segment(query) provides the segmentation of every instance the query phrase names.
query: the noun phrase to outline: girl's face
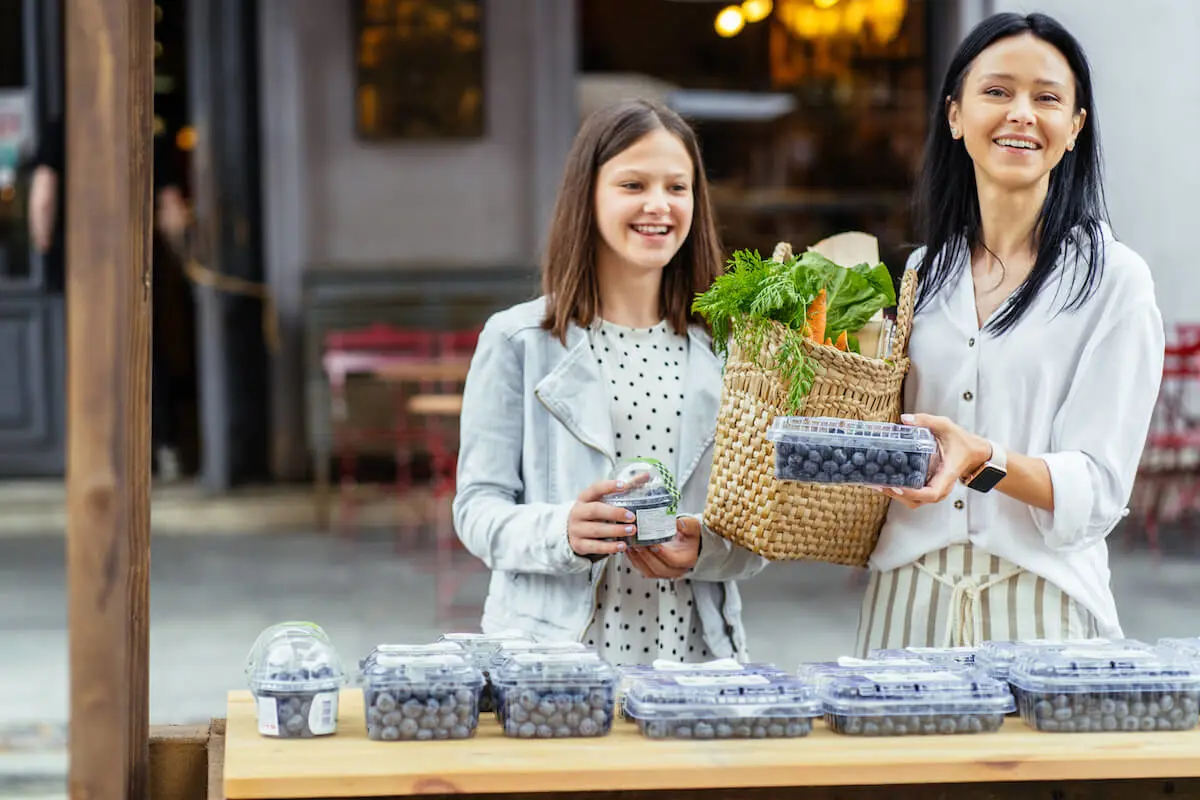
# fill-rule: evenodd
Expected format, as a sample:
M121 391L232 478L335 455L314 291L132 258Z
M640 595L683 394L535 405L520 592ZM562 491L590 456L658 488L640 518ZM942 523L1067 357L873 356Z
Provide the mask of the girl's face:
M685 145L675 136L662 128L647 134L601 166L595 182L594 206L599 235L598 258L601 263L617 265L640 272L661 271L678 251L688 236L693 216L693 183L694 167Z
M952 137L962 140L975 166L978 185L990 184L1002 189L1019 190L1047 181L1050 171L1059 164L1066 150L1072 148L1085 120L1086 110L1075 111L1075 80L1071 67L1058 49L1037 37L1027 34L999 40L979 54L963 81L960 100L949 104L948 119Z

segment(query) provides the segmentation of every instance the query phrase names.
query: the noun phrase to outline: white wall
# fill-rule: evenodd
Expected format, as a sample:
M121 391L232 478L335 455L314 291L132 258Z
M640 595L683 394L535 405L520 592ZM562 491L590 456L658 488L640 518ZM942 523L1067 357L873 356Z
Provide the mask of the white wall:
M567 0L510 0L489 4L484 24L486 134L481 140L461 142L367 142L355 138L352 3L337 0L260 0L261 123L266 274L279 314L284 349L273 361L273 462L277 477L297 477L305 467L300 312L302 272L314 266L400 268L430 264L519 266L536 262L555 191L576 124L574 100L575 5Z
M1042 0L1035 2L993 0L994 11L1043 12L1055 17L1079 39L1091 63L1102 142L1105 152L1107 198L1116 234L1148 262L1156 280L1159 302L1168 326L1177 321L1200 320L1200 264L1197 260L1200 208L1200 165L1196 133L1200 128L1200 2L1190 0Z

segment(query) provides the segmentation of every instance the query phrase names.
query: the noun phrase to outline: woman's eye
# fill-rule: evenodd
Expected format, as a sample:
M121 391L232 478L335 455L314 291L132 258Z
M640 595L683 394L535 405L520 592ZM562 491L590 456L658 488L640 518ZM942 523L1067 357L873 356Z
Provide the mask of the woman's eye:
M634 182L626 182L621 184L621 188L632 190L636 190L640 188L641 184Z
M1004 90L997 88L991 88L984 91L987 96L1001 97L1005 94Z
M672 187L672 191L681 192L685 192L689 191L689 187L684 184L677 184Z
M1058 103L1060 99L1053 95L1047 94L1041 96L1038 98L1041 102L1054 103Z

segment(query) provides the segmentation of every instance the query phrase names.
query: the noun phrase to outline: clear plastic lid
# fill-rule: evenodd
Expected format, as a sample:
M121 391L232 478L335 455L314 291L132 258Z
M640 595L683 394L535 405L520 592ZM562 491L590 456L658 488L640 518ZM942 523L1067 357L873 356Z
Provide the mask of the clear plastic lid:
M493 668L515 655L523 653L533 653L549 655L567 653L595 653L595 651L578 641L551 641L545 642L523 641L504 642L493 656L490 661Z
M519 630L509 630L492 634L453 632L442 634L438 641L458 645L469 654L476 666L482 668L488 666L493 656L504 646L513 643L533 643L532 638Z
M250 689L255 693L272 692L319 692L336 690L344 683L345 677L340 659L328 636L322 628L314 623L301 621L288 621L269 626L260 633L248 654L245 671Z
M996 678L1007 679L1011 665L1022 651L1039 648L1068 646L1087 647L1102 647L1111 645L1112 641L1108 639L1098 638L1092 639L1058 640L1036 639L1009 641L986 641L981 643L976 653L975 664Z
M1171 648L1154 647L1136 641L1118 642L1106 647L1059 645L1020 650L1009 671L1009 682L1019 690L1031 692L1077 693L1119 691L1145 691L1168 688L1172 690L1200 688L1200 668L1190 656Z
M772 664L743 664L733 659L717 659L706 662L686 663L660 659L649 664L625 666L618 670L620 678L619 685L620 690L625 693L634 682L648 676L661 675L724 675L737 674L786 675L785 671Z
M591 687L615 685L617 677L616 669L593 652L559 653L545 653L528 652L514 654L492 672L492 682L501 687L522 685L533 682L543 685L583 685Z
M360 670L364 669L373 662L379 654L401 655L442 655L446 654L464 656L468 652L458 643L448 641L440 642L414 644L410 643L390 644L381 644L376 646L359 662Z
M988 676L983 671L935 667L924 670L896 669L884 667L879 669L865 669L834 676L822 686L819 693L827 714L847 716L973 714L1006 714L1015 710L1015 701L1007 685Z
M1158 640L1157 645L1162 648L1184 654L1190 657L1200 659L1200 638L1179 638L1165 637Z
M760 719L814 717L821 714L821 705L812 688L795 677L783 673L765 674L750 672L723 674L660 674L644 676L630 688L626 701L626 711L631 718L641 721L703 717L708 718L747 718Z
M363 681L369 689L379 689L403 687L428 688L435 685L447 688L479 688L483 682L482 674L470 662L466 656L447 653L429 654L377 653L372 661L363 669Z
M847 657L839 657L836 661L822 662L802 662L797 669L797 677L805 683L818 689L837 676L857 673L869 669L927 671L935 665L925 660L911 656L907 658L880 659Z
M906 648L886 649L878 649L870 651L869 658L883 661L898 660L909 660L916 658L935 665L960 664L974 664L977 650L973 647L923 647L911 646Z
M828 417L776 416L767 434L767 439L776 443L784 442L792 444L825 445L840 447L847 446L908 453L934 453L938 447L931 432L926 428L882 422L872 422Z
M606 503L628 509L667 507L668 513L675 513L679 500L679 493L674 477L664 464L654 458L640 457L620 460L609 475L609 479L623 482L625 487L622 491L605 495L601 498Z

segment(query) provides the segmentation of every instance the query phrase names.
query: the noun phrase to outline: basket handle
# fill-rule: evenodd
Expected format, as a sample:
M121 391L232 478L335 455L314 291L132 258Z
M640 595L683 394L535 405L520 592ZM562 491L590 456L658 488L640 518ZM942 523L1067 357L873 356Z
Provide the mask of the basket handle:
M891 354L892 361L898 360L904 356L913 323L915 300L918 280L916 269L906 269L903 275L900 290L897 307L897 314L895 324L896 329Z

